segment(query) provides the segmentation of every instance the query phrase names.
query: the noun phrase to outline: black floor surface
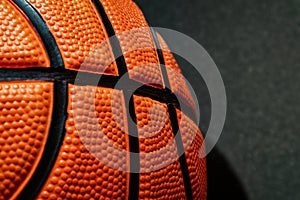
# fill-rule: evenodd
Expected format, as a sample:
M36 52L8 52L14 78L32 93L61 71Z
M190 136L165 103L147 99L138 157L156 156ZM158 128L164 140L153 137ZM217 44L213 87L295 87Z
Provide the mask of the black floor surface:
M185 33L198 41L208 52L214 60L222 75L226 88L228 104L228 109L225 127L216 148L208 157L209 183L209 199L222 199L279 200L283 199L294 200L300 199L300 67L300 0L222 0L193 0L189 1L171 0L152 1L146 0L137 0L145 15L152 26L167 27ZM193 79L189 71L184 71L197 86L197 78ZM202 110L209 110L209 106L203 103L200 105ZM200 87L197 94L202 95Z

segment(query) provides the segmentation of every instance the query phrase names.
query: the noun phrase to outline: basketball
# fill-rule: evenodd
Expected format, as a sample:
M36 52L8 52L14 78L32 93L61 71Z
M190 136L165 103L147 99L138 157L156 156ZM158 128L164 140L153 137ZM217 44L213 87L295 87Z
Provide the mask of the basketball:
M206 160L198 156L203 140L203 136L194 118L195 103L179 67L167 44L159 33L150 27L139 7L131 0L2 0L0 4L0 169L0 199L48 199L152 199L169 200L187 199L206 200Z

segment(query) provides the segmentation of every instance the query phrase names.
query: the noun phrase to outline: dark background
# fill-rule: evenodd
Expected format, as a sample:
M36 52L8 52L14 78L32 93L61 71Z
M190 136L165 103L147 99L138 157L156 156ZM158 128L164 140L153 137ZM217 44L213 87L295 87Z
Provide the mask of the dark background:
M222 75L226 88L228 105L226 123L220 139L215 149L208 155L208 193L209 199L239 199L262 200L268 199L277 200L281 199L296 200L300 199L300 108L299 104L300 100L300 0L200 0L189 1L175 0L163 0L157 1L139 0L137 1L151 25L161 27L170 28L186 34L198 41L209 53L217 65ZM209 110L209 101L206 105L207 95L200 85L196 91L202 98L201 109L205 111ZM199 78L195 77L182 66L185 75L188 76L193 86L197 88ZM209 114L202 116L206 129L205 119L209 122Z

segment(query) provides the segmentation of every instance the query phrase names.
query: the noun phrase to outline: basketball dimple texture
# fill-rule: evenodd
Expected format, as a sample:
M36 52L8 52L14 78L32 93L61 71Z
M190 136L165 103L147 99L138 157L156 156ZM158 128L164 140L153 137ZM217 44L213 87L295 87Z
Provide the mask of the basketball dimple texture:
M80 69L81 71L98 72L113 75L117 75L118 73L117 69L107 35L102 22L90 0L67 0L55 1L33 0L28 0L39 12L46 22L55 38L62 55L66 69Z
M195 103L187 86L187 84L183 75L173 55L169 49L166 43L163 39L159 34L157 34L158 38L162 51L167 72L172 92L177 95L179 99L187 104L196 111L195 110Z
M0 199L15 199L25 186L34 172L43 152L45 142L47 138L52 108L52 84L43 82L27 82L23 83L19 82L6 82L0 84L0 157Z
M155 49L155 45L152 37L151 32L145 19L143 15L139 9L132 1L128 0L123 1L115 0L103 0L102 3L118 38L122 49L129 73L130 77L135 80L139 81L143 83L149 83L156 86L161 87L163 86L161 71L159 66L158 57Z
M167 162L171 163L172 159L176 158L177 154L176 146L168 113L166 105L155 101L149 98L136 96L134 97L135 103L135 110L137 118L138 134L140 146L141 160L141 165L142 171L149 171L158 170L152 167L165 166Z
M38 199L108 199L125 199L127 193L128 173L113 169L101 162L106 159L110 166L114 165L127 165L127 158L117 154L113 153L112 142L116 145L128 150L125 135L117 127L114 132L112 127L116 127L114 120L113 120L110 106L112 89L102 88L98 87L95 91L94 87L82 86L74 86L70 85L69 93L71 98L70 99L68 110L69 117L66 123L66 135L61 148L54 167L48 179L37 198ZM95 110L89 109L92 101L97 105L102 106L96 108L97 114L95 114ZM106 134L107 137L104 137L105 142L99 140L102 138L100 133ZM124 105L119 104L121 112ZM93 118L97 119L94 124ZM114 158L113 156L120 156Z
M8 1L0 1L0 64L1 68L16 68L43 67L49 67L50 62L47 56L47 54L38 36L34 29L27 20L20 10L18 9Z
M182 113L177 105L175 96L182 101L183 106L195 110L195 104L176 60L161 37L154 37L142 13L132 0L2 0L0 4L0 179L0 199L117 199L160 199L165 200L189 199L206 200L206 160L199 157L199 150L203 142L203 137L196 124L189 118L192 113ZM115 85L127 71L130 84L123 84L116 90ZM104 74L96 86L91 85L95 77ZM147 84L134 91L131 87L141 83ZM164 60L166 67L166 75L159 64ZM84 78L77 77L77 71L86 72ZM117 37L115 41L107 40L114 32ZM178 155L182 146L186 149L183 155ZM162 54L157 50L158 43L162 48ZM170 82L170 90L164 90ZM136 124L131 124L129 120L135 120ZM138 153L137 157L129 153ZM136 169L139 173L130 172Z
M141 173L140 178L140 186L139 199L149 199L176 200L185 198L185 194L182 176L180 169L180 165L177 158L177 150L168 113L167 106L149 98L135 96L134 98L138 129L140 148L140 155L141 171L150 171L147 173Z
M185 154L188 166L191 181L193 197L195 199L206 199L206 184L202 184L206 182L206 162L205 158L200 158L200 154L204 154L204 152L200 152L203 141L203 137L198 128L196 124L188 117L183 113L177 109L177 114L179 125L180 130L184 148L186 149Z

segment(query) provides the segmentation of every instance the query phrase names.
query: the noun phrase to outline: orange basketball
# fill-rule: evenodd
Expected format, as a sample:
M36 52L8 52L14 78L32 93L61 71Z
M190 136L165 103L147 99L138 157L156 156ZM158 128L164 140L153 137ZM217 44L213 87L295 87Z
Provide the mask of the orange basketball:
M206 199L206 160L198 156L203 137L192 116L194 103L179 67L162 37L149 27L140 9L130 0L1 0L0 5L0 168L0 199L131 199L191 199L202 200ZM190 112L184 112L175 97L181 98L184 105ZM119 84L121 77L125 78L126 84ZM79 78L78 72L82 73L86 79ZM101 76L96 85L91 83ZM190 134L196 130L195 138ZM186 149L181 155L179 149ZM191 145L185 145L190 139Z

